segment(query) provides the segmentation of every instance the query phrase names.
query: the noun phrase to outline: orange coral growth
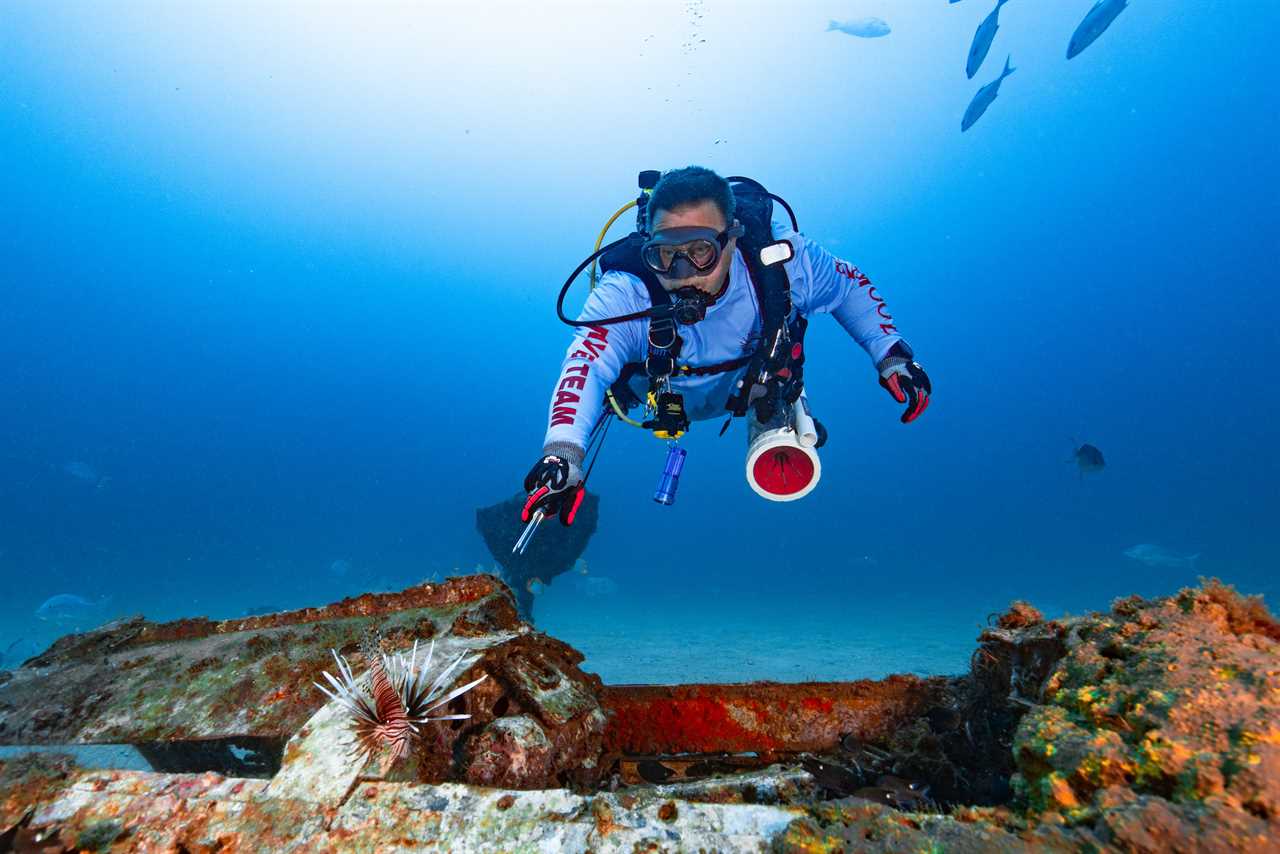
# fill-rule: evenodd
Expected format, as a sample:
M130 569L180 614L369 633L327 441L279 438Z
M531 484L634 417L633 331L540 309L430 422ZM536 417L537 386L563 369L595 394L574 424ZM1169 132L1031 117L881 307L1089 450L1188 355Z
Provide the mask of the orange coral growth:
M1141 836L1150 842L1144 850L1159 850L1158 840L1182 838L1186 849L1249 850L1237 841L1280 832L1280 653L1275 636L1280 627L1257 597L1245 597L1214 579L1169 598L1148 600L1132 597L1114 602L1110 616L1098 614L1073 620L1066 653L1042 687L1046 702L1022 719L1014 745L1019 774L1013 783L1028 814L1042 817L1060 811L1070 824L1088 821L1132 847Z
M1224 608L1226 621L1231 632L1236 635L1255 634L1280 642L1280 623L1269 611L1260 595L1240 595L1232 585L1222 583L1218 578L1202 579L1200 588L1184 590L1180 593L1180 600L1189 596L1214 603Z
M1019 600L1011 603L1009 610L998 618L997 624L1000 628L1009 629L1019 629L1038 624L1043 622L1043 616L1041 612L1030 604L1024 601Z

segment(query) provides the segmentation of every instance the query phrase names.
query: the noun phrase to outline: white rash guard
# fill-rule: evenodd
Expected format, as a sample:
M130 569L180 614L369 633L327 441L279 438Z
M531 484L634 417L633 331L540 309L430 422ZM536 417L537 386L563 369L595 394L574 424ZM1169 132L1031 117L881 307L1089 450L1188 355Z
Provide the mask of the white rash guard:
M628 362L644 362L648 354L649 319L644 318L601 327L580 327L568 349L551 400L543 453L555 453L580 463L591 429L603 412L605 394ZM786 266L794 309L804 317L830 312L877 365L901 338L883 299L867 277L849 262L838 259L776 218L772 226L776 239L788 239L796 253ZM676 327L683 344L676 365L709 366L730 362L752 352L761 327L761 309L740 250L735 249L725 290L708 307L705 319L695 324ZM670 375L671 390L682 395L686 412L691 422L727 416L725 405L746 367L733 370L707 376ZM613 317L647 309L652 305L646 288L637 276L616 270L605 273L587 299L578 320Z

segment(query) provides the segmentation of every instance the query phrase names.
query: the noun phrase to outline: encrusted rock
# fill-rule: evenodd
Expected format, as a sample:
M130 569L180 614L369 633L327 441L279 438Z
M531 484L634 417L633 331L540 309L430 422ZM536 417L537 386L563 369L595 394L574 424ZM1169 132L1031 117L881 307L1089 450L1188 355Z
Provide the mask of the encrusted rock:
M775 845L775 850L867 852L917 850L975 851L1092 850L1147 852L1280 852L1280 626L1255 597L1246 598L1214 580L1164 599L1118 599L1110 613L1047 622L1029 606L1019 602L982 634L970 682L957 685L957 719L972 725L976 712L991 718L1017 706L1021 717L1007 755L1015 759L1013 810L956 809L950 817L906 815L861 801L835 801L810 810L811 818L797 821Z
M1073 621L1068 650L1043 685L1044 705L1029 711L1016 734L1018 774L1014 781L1021 803L1032 812L1056 810L1075 823L1092 822L1134 850L1178 850L1170 841L1180 839L1185 850L1246 850L1263 838L1280 848L1280 638L1276 623L1257 600L1244 598L1215 581L1168 598L1145 601L1133 597L1116 602L1111 612Z
M326 706L293 736L275 780L78 770L61 758L0 760L0 839L42 839L112 850L344 850L423 842L445 850L544 849L615 851L672 849L876 852L1167 851L1280 852L1280 627L1261 604L1213 581L1165 599L1119 599L1109 613L1052 621L1020 602L983 631L971 672L963 677L848 685L667 686L660 689L605 688L581 668L579 652L516 621L510 596L490 578L472 578L452 587L415 589L392 597L409 610L380 614L381 599L348 600L329 615L339 622L309 631L307 661L330 638L342 646L364 622L383 624L383 648L398 649L416 637L434 637L440 654L465 657L454 674L459 682L489 677L440 712L470 714L470 719L424 723L414 752L386 778L350 762L336 708ZM158 660L170 671L179 660L197 683L253 662L256 677L272 678L302 633L297 616L278 615L256 624L136 624L63 645L42 665L63 681L52 697L79 697L74 708L47 701L17 717L23 733L137 731L134 720L75 718L106 706ZM893 809L874 798L872 783L912 794ZM845 716L857 710L891 726L844 726ZM103 668L121 682L79 694ZM750 711L725 744L719 721ZM159 696L201 696L180 685L156 687ZM12 680L36 700L34 671ZM190 737L199 718L184 718L176 734ZM244 650L233 662L213 654L232 647ZM217 709L201 725L227 720Z
M468 757L465 778L468 783L497 788L546 788L554 786L556 767L552 744L539 722L529 715L519 715L500 718L491 722L477 735L470 740L467 747Z

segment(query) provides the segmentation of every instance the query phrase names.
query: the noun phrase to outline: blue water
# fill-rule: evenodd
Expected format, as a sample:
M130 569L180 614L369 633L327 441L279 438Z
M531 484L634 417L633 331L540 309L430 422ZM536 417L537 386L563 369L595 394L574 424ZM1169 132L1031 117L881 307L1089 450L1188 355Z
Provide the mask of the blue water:
M603 509L586 564L618 592L595 597L562 579L539 602L539 623L588 652L588 665L615 682L692 678L851 678L899 670L958 671L985 614L1020 596L1054 613L1102 608L1117 594L1164 594L1207 574L1278 599L1280 496L1273 366L1280 352L1277 64L1280 5L1229 0L1134 0L1096 44L1068 63L1065 45L1091 0L1012 0L989 56L972 82L963 73L971 36L992 3L927 1L773 4L674 3L431 8L7 3L0 10L0 156L5 164L0 236L0 649L35 650L63 632L125 613L164 619L306 605L493 564L474 528L474 508L511 496L540 450L547 402L570 333L553 316L554 293L614 210L634 196L637 171L694 164L756 177L792 203L803 231L870 275L935 383L934 403L918 423L903 427L863 354L828 317L810 326L809 396L831 433L818 490L791 506L763 502L744 483L742 428L717 439L718 422L696 425L676 506L651 501L666 449L639 431L614 429L593 478ZM37 620L36 607L59 592L109 600L73 626ZM1016 70L981 121L961 135L963 109L1011 53ZM1151 567L1121 554L1139 542L1200 556L1193 567ZM893 30L878 40L825 31L829 18L881 16ZM1082 480L1069 462L1075 438L1102 448L1108 469Z

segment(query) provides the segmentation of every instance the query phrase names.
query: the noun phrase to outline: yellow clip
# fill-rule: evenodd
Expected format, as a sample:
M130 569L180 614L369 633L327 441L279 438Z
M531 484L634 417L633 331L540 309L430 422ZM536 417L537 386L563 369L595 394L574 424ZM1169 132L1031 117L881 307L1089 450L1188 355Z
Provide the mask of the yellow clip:
M665 430L653 430L654 437L665 440L674 440L679 438L684 435L685 431L679 430L673 434ZM656 412L658 408L657 400L653 391L648 391L648 405L651 411Z

